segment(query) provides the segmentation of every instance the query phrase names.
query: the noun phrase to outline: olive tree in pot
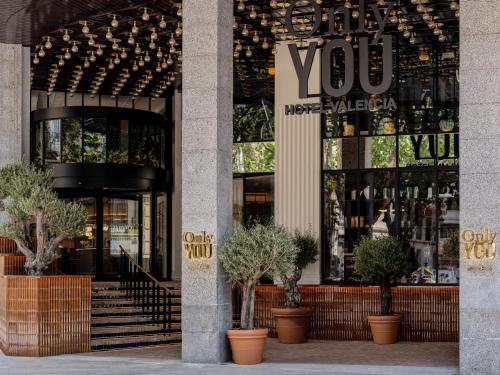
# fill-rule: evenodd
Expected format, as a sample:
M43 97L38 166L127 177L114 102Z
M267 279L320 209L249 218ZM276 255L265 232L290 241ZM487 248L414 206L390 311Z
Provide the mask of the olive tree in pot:
M234 361L239 364L256 364L261 362L266 338L268 334L268 329L255 329L254 322L255 288L260 278L265 275L273 277L292 272L298 250L291 235L285 228L272 224L256 224L249 228L238 227L228 241L222 245L219 251L219 257L230 281L237 284L242 290L241 325L241 329L232 329L227 331L231 346Z
M283 343L294 344L302 343L306 342L308 338L311 318L314 312L314 307L306 306L302 306L302 300L300 291L298 287L298 283L302 276L302 270L309 265L317 261L319 244L317 239L310 230L302 233L296 229L293 237L293 241L298 249L298 253L294 265L293 271L288 274L282 274L281 279L283 284L286 297L285 308L273 308L272 313L276 320L276 325L279 341Z
M368 315L368 319L373 337L375 344L391 344L396 343L400 324L402 318L401 314L393 312L393 302L391 286L399 280L402 275L410 273L415 267L415 256L410 247L403 242L394 237L387 236L370 239L366 238L362 239L355 249L355 254L354 259L356 272L360 277L362 282L378 284L380 288L381 298L381 315Z
M86 217L85 209L77 203L59 200L53 189L52 174L50 170L42 170L25 162L17 164L8 164L0 170L0 211L4 211L8 219L7 223L0 226L0 235L13 239L16 243L19 251L26 257L25 268L28 275L39 276L46 273L50 264L59 257L59 245L66 239L82 235L85 227ZM31 225L35 225L36 241L32 241L30 234Z

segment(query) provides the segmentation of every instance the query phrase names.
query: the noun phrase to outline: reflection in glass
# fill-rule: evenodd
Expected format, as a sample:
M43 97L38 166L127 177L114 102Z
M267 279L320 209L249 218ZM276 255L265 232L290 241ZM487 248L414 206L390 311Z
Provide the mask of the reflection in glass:
M382 136L380 137L364 137L360 138L360 149L361 153L360 158L360 168L396 168L396 136Z
M453 134L438 134L438 164L441 166L457 166L459 162L459 133Z
M257 143L239 143L233 144L233 172L240 173L271 172L274 171L275 163L275 142L259 142Z
M45 121L45 162L49 163L56 162L60 162L61 140L61 122L60 118L55 120L51 120Z
M134 259L138 260L139 250L139 202L135 200L130 200L114 198L103 198L103 275L115 275L119 273L119 263L121 250L120 246Z
M274 215L274 175L264 175L266 176L245 177L244 193L245 191L244 202L244 222L248 225L255 222L265 223L270 221Z
M401 237L408 242L415 252L419 267L411 275L410 283L436 283L437 277L436 234L437 225L436 198L436 188L434 172L430 171L427 172L405 172L400 174L401 226Z
M355 138L341 138L337 139L327 139L323 140L323 157L324 169L328 169L332 170L339 169L354 169L358 168L358 140Z
M236 104L234 108L233 122L234 142L253 142L272 141L274 138L274 107L263 100L259 103L251 104Z
M32 156L34 163L38 165L42 165L43 163L43 146L42 148L43 142L43 122L40 122L35 124L34 138L34 155Z
M84 149L84 162L97 163L104 163L106 160L106 119L98 118L85 119L84 126L84 133L83 137Z
M156 257L157 255L156 263L159 268L159 273L163 278L167 278L168 261L167 250L167 243L168 239L167 234L167 196L163 193L159 193L157 196L156 219Z
M129 131L129 124L128 120L118 120L108 122L107 132L108 136L108 142L107 146L108 150L108 158L107 162L110 163L124 164L128 163Z
M459 176L458 172L452 171L447 172L440 172L438 177L439 187L438 185L439 193L439 244L438 248L439 254L439 283L457 283L459 279L459 254L460 250L459 233Z
M75 163L81 161L82 139L82 135L81 118L64 118L63 121L63 149L62 151L63 163Z
M142 197L142 236L142 267L148 272L152 272L152 262L151 253L152 249L151 242L151 194L144 194Z
M233 228L235 228L239 225L243 225L244 193L244 178L234 178L233 181Z
M436 139L435 135L427 135L421 134L417 135L399 136L399 167L422 166L430 166L435 164L435 145Z

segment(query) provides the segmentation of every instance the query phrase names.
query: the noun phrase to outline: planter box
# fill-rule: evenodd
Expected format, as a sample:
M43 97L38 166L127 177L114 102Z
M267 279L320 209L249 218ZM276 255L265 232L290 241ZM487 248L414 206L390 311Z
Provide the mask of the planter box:
M85 276L0 276L0 350L7 355L36 357L86 352L90 351L91 333L91 277Z
M12 254L17 252L17 247L16 243L12 240L8 238L4 237L0 237L0 254Z

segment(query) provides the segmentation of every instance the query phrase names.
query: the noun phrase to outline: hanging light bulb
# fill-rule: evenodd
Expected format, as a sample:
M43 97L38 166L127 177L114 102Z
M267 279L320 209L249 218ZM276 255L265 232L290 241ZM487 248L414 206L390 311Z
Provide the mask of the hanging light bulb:
M261 25L261 26L266 27L267 27L268 23L268 21L265 14L262 14Z
M91 56L89 58L91 62L95 62L96 61L96 57L93 50L92 52L91 50Z
M115 66L112 59L109 59L108 69L113 70Z
M263 49L267 49L269 48L269 44L266 36L263 41L262 46Z
M415 44L416 43L416 39L414 35L412 33L412 35L409 40L410 45L411 44Z
M146 7L145 6L144 11L141 18L142 18L142 20L146 22L149 21L150 17L150 16L148 12Z
M118 54L116 54L114 60L113 59L114 63L114 64L119 65L120 63L120 59Z
M117 50L119 50L119 46L116 39L113 40L112 49L116 51Z
M178 36L178 37L182 35L182 29L181 24L179 21L177 24L177 27L175 31L176 36Z
M411 35L411 33L407 30L405 30L403 34L403 35L405 38L409 38Z
M85 57L84 64L83 63L84 68L88 68L90 67L90 63L87 57Z
M176 52L176 48L173 46L171 46L169 50L170 53L175 53Z
M323 45L325 40L320 36L317 41L318 45L318 46L322 46Z
M35 53L35 55L33 59L33 64L35 64L35 65L39 64L40 61L37 55Z
M240 0L237 6L237 10L241 12L241 11L245 10L245 5L243 1L244 0Z
M137 61L134 61L134 64L132 68L133 71L138 71L139 67L137 64Z
M247 51L245 53L246 57L250 58L252 56L252 52L250 46L247 46Z
M168 64L166 60L164 58L162 61L162 65L161 65L163 70L167 69L169 65Z
M167 24L165 20L165 18L162 14L159 24L159 26L161 29L165 29L167 26Z
M239 52L235 50L233 54L233 57L237 59L239 58Z
M242 32L243 37L244 36L248 36L249 35L249 31L247 25L244 25Z
M101 46L100 45L96 51L96 53L98 56L102 56L103 54L103 50Z
M250 19L256 19L257 17L257 13L254 6L252 4L250 13L249 15Z
M38 51L38 56L43 58L45 55L45 51L43 46L41 46L39 52Z
M122 48L122 51L120 55L121 59L126 59L127 57L127 53L125 49L126 48Z
M238 39L236 46L235 47L236 51L240 51L244 48L243 47Z
M176 44L176 41L174 37L174 34L171 34L171 38L169 39L169 43L172 47L173 46Z
M129 45L134 45L135 43L135 39L133 38L133 34L131 33L129 33L129 37L127 41Z
M151 58L148 51L146 51L144 58L145 62L148 62L148 64L151 60Z
M70 39L70 37L68 29L65 29L64 32L63 37L63 41L68 42Z
M112 16L111 26L115 28L117 28L119 25L119 21L118 23L117 16L115 15Z
M76 53L78 52L78 46L76 45L76 41L73 41L73 44L71 48L71 52Z
M107 27L107 31L105 35L105 36L107 40L111 40L113 39L113 35L111 31L111 27Z
M179 4L179 7L177 11L177 15L178 17L182 17L182 4Z
M136 45L135 52L135 54L140 54L142 52L140 47L138 42Z
M350 43L352 40L352 36L349 34L347 34L345 38L346 42Z
M447 39L446 35L442 34L440 36L439 34L438 40L441 42L445 42Z
M149 48L154 50L155 48L156 50L156 43L153 41L151 41L149 45Z
M83 21L82 33L86 35L87 34L91 31L90 30L88 26L88 22L87 21Z
M58 65L62 67L62 65L63 67L65 63L62 57L61 57L58 63Z
M345 8L349 9L352 8L352 5L349 0L347 0L344 5L345 7Z
M270 7L273 8L277 8L278 4L277 0L271 0L270 3Z
M138 25L137 27L137 22L135 21L133 21L133 25L131 31L133 35L134 35L138 34L139 30Z
M68 49L66 49L66 51L64 55L64 58L67 60L71 59L71 55Z
M386 5L385 4L385 0L377 0L377 5L382 6Z
M48 36L45 44L45 48L47 49L51 49L52 47L51 38L49 37Z
M166 61L169 66L172 65L173 65L174 62L170 54L169 54L167 59Z
M158 59L161 59L163 56L163 54L161 50L161 47L158 47L158 50L156 55Z
M389 20L392 24L396 24L398 22L398 18L396 14L393 13L390 17Z
M156 72L160 73L162 70L161 64L159 61L156 68Z
M255 31L252 39L254 43L258 43L260 39L260 38L257 31Z
M153 26L152 31L152 32L150 36L151 40L157 40L158 36L157 32L156 34L156 30Z
M236 30L238 27L238 23L236 17L233 17L232 27Z
M450 4L450 9L454 11L458 9L458 7L459 7L457 2L454 0L452 0Z
M138 64L140 67L143 67L145 64L143 57L141 56L139 61Z
M359 17L359 11L357 10L353 10L352 12L352 16L354 19L358 19Z
M93 36L90 36L89 40L88 41L88 45L92 47L93 46L95 45L95 39L94 41Z

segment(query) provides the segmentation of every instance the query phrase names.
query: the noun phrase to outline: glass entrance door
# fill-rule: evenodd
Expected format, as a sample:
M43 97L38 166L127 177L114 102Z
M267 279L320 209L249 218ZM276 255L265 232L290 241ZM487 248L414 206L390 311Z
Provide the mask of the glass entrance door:
M102 258L102 270L101 274L102 278L111 278L116 277L119 273L121 247L138 262L141 244L140 242L141 234L139 199L133 199L113 198L103 197L103 214L102 233L103 237Z

